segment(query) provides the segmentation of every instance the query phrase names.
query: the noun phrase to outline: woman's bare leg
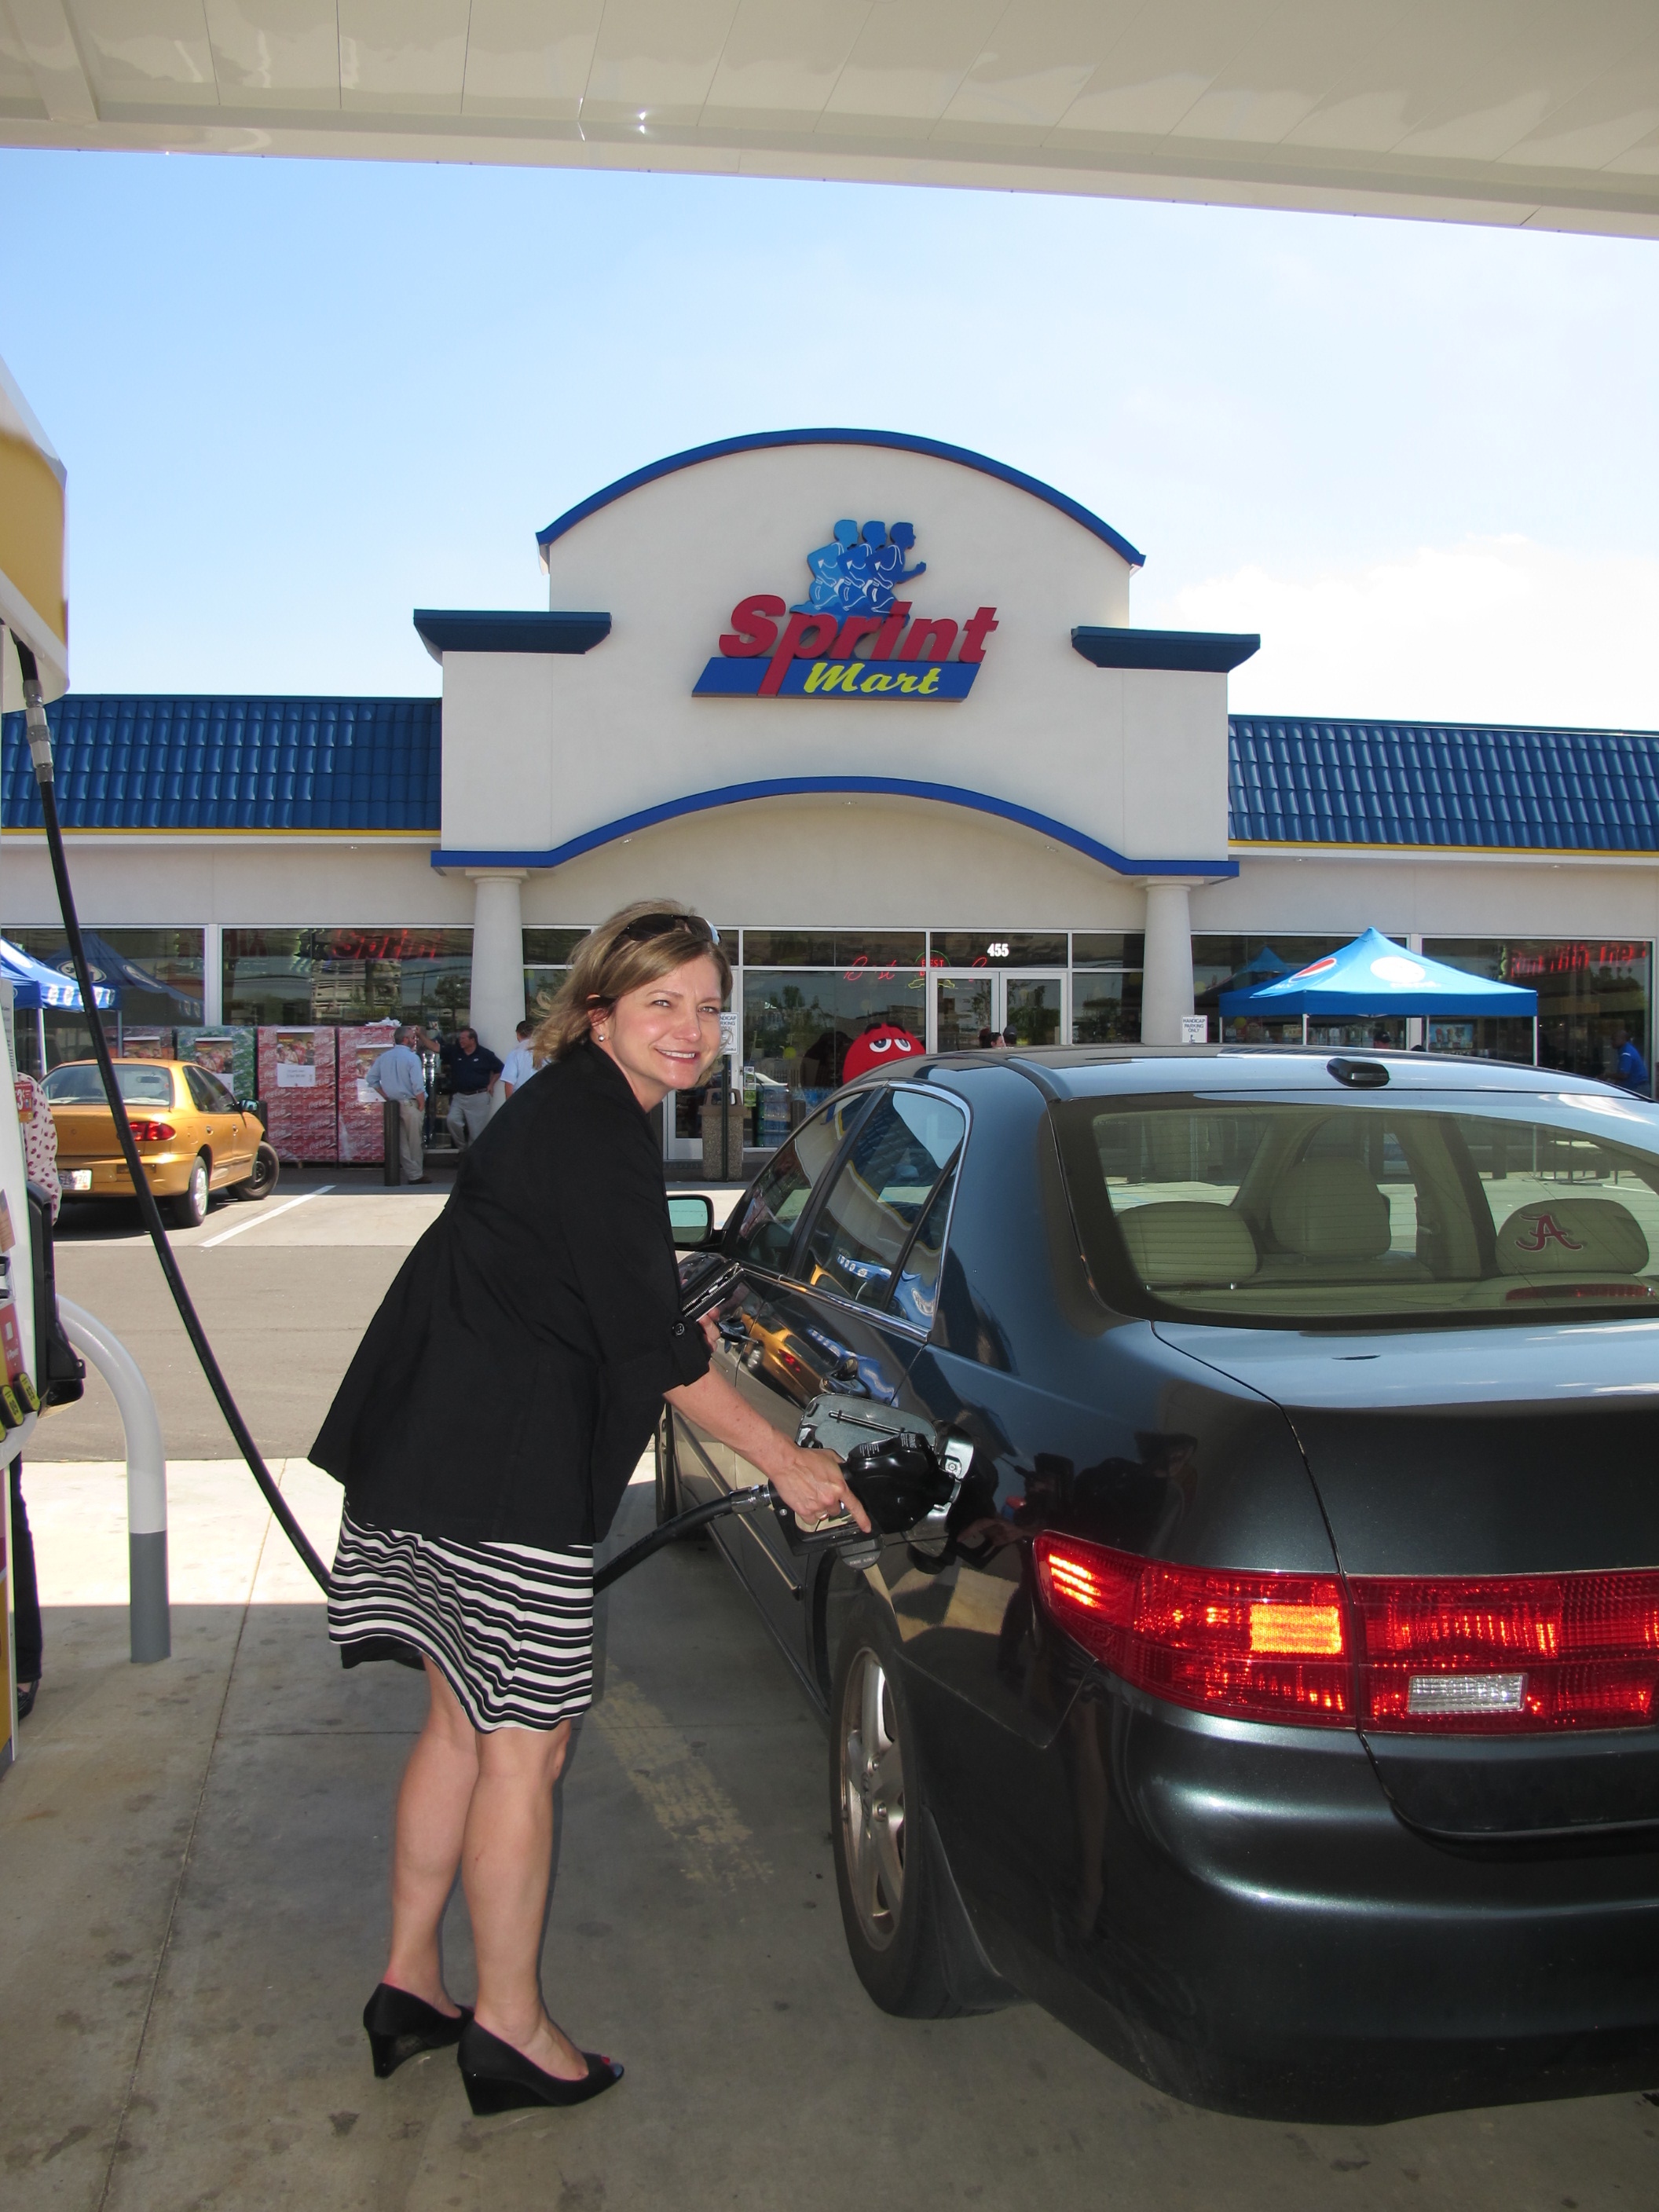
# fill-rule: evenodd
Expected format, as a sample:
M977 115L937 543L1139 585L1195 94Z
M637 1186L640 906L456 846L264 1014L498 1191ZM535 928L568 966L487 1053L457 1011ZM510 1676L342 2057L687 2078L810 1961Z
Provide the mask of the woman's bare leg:
M426 1661L430 1700L428 1719L407 1763L398 1801L393 1859L392 1945L384 1980L452 2015L458 2011L444 1990L440 1951L440 1924L459 1867L469 1809L478 1778L477 1735L440 1670Z
M518 2049L544 2071L575 2080L586 2074L586 2060L544 2010L539 1982L540 1952L550 1876L554 1826L552 1793L568 1750L570 1725L566 1722L550 1732L507 1727L477 1736L478 1775L466 1821L462 1853L462 1878L472 1924L478 1975L476 2016L481 2027Z

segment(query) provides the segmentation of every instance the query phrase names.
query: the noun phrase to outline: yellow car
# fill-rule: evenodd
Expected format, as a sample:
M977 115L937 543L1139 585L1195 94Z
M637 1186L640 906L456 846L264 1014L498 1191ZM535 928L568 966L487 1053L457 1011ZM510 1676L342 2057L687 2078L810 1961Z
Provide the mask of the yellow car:
M118 1085L150 1186L175 1227L197 1226L205 1218L212 1191L256 1200L267 1198L277 1185L279 1160L257 1115L233 1097L216 1076L193 1063L124 1059L114 1062ZM65 1199L132 1197L133 1183L121 1154L95 1061L65 1062L52 1071L42 1087L56 1129L59 1177Z

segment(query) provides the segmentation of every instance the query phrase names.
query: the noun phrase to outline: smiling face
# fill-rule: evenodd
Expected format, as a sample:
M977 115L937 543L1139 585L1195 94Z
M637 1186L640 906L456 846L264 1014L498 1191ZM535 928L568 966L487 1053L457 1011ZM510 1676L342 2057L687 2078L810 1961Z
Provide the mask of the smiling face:
M641 1104L648 1110L669 1092L696 1086L719 1048L721 993L719 972L713 959L697 958L619 998L611 1008L590 1016L595 1041L622 1068Z

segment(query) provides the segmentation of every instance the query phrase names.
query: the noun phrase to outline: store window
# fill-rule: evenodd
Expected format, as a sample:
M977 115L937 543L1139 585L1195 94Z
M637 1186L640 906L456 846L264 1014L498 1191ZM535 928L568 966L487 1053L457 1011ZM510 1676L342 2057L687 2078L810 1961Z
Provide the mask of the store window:
M742 933L743 964L761 967L852 969L920 969L925 958L927 941L925 931L844 931L747 929ZM722 931L722 940L735 965L738 962L738 933Z
M222 933L223 1013L232 1025L307 1024L360 1024L389 1018L453 1034L469 1018L472 933L470 928L227 929Z
M1072 938L1072 1042L1079 1044L1133 1043L1140 1041L1144 935L1132 933L1073 933Z
M204 933L201 929L115 928L82 931L84 946L95 982L117 991L117 1004L109 1020L112 1031L125 1048L130 1030L135 1045L149 1032L169 1049L175 1028L201 1024L203 1006ZM21 1016L16 1024L20 1057L25 1067L39 1074L40 1035L45 1030L47 1067L91 1055L90 1028L79 1012L47 1011L41 1024ZM72 977L73 963L63 928L21 927L0 929L0 933L48 967Z
M1644 940L1481 940L1425 938L1425 956L1487 978L1534 989L1538 993L1538 1060L1541 1066L1597 1078L1652 1096L1651 944ZM1525 1019L1428 1024L1428 1048L1528 1063L1533 1058L1532 1024Z
M871 956L900 950L901 940L859 941L849 964L832 969L745 967L743 973L743 1055L746 1142L768 1147L776 1145L841 1083L847 1053L860 1035L879 1026L892 1026L925 1042L926 981L919 932L914 962ZM757 943L775 945L781 933L744 931L744 954Z
M526 928L523 932L523 951L526 1012L528 1018L538 1021L551 1006L575 949L588 932L585 927L566 928Z

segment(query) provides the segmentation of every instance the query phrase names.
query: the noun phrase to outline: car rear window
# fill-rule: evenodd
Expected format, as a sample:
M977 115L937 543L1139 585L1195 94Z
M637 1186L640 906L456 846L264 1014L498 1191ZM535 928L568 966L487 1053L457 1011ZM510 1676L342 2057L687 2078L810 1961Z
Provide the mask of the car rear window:
M105 1096L96 1066L88 1063L64 1065L52 1072L43 1086L44 1095L51 1104L104 1104ZM166 1106L173 1104L171 1073L164 1066L118 1063L115 1070L119 1094L127 1103Z
M1066 1174L1096 1281L1110 1304L1132 1311L1301 1328L1390 1322L1533 1322L1542 1316L1605 1317L1659 1307L1659 1110L1642 1102L1585 1094L1489 1097L1421 1093L1328 1100L1292 1097L1071 1102L1054 1109Z

